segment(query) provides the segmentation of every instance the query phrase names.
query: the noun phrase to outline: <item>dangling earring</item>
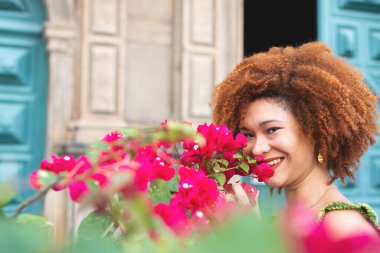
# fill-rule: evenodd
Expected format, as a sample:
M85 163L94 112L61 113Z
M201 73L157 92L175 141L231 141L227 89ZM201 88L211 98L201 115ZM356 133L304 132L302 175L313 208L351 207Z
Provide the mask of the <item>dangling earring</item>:
M317 159L320 164L323 164L324 159L323 158L323 157L320 151L319 151Z

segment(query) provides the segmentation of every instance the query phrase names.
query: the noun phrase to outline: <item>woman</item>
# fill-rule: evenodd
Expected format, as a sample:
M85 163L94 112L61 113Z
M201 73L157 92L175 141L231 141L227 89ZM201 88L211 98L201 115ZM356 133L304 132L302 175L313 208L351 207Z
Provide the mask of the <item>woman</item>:
M296 48L292 47L281 48L275 47L264 53L259 53L243 60L214 91L212 102L214 123L225 124L237 133L242 133L248 138L248 145L243 151L253 156L262 155L274 171L274 176L264 183L273 188L283 188L288 202L298 202L313 211L320 220L333 221L332 231L337 238L365 232L374 237L378 237L376 213L367 205L354 205L332 184L337 178L345 182L345 177L353 178L360 158L370 145L374 145L377 132L377 99L366 86L360 73L339 58L335 57L327 46L318 42L311 42Z

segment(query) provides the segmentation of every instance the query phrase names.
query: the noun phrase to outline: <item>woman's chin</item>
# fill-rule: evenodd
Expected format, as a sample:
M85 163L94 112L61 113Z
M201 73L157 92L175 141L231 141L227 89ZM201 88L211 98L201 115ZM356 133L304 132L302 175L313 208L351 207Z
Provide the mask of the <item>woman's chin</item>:
M264 182L268 187L274 188L278 188L283 187L283 185L282 180L280 180L274 176L270 178Z

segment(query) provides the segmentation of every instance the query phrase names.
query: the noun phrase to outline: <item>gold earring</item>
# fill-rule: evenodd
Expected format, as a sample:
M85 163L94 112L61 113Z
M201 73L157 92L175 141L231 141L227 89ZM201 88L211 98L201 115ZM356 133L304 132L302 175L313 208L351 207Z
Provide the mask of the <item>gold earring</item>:
M317 159L320 164L322 164L324 160L322 155L320 151L318 154L318 155Z

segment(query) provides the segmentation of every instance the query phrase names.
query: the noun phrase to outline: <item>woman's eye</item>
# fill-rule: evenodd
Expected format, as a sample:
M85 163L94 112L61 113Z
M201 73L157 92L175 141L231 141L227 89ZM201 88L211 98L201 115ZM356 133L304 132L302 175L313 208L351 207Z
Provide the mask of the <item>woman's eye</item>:
M255 136L249 133L241 133L248 139L250 139L254 137Z
M272 128L267 129L267 134L272 134L278 130L279 129L281 128L274 127Z

